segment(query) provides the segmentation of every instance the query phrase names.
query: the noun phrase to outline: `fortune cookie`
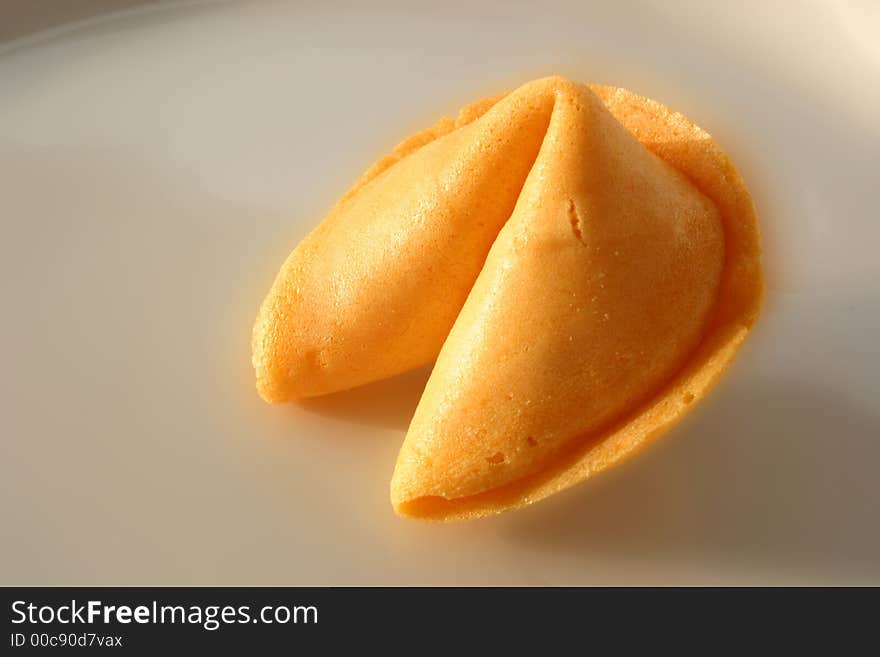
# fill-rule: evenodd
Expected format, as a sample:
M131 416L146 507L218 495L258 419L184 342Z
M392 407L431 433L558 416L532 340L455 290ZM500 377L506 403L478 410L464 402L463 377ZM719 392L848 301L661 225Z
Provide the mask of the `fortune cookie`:
M391 502L399 515L440 520L478 517L526 505L577 483L632 454L679 420L724 372L759 314L763 293L759 234L754 206L742 179L709 135L680 114L623 89L582 85L557 76L533 81L502 97L484 100L410 138L372 167L288 257L263 303L254 329L253 355L258 391L270 403L342 391L436 362L403 442L391 482Z

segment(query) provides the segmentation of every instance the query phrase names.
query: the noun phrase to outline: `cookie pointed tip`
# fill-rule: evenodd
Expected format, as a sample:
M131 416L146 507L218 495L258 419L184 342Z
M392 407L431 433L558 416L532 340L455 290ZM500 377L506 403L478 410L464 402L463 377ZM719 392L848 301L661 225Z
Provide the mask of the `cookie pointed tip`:
M252 364L254 368L256 389L260 397L269 404L277 404L293 401L298 398L296 386L292 385L289 369L283 365L286 361L277 344L265 331L261 330L259 321L255 328L252 349Z
M256 385L256 389L261 399L270 404L279 404L292 401L294 398L284 393L276 386L264 379L258 377Z
M401 518L433 522L445 522L456 519L447 515L449 501L441 497L428 495L404 500L392 501L392 507L396 515Z

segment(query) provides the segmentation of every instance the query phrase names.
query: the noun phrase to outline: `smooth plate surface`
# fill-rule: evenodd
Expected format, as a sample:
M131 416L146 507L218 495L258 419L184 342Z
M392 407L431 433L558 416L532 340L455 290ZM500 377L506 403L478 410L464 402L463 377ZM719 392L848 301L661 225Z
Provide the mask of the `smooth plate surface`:
M0 527L2 584L603 584L880 583L880 374L880 259L876 197L880 167L880 18L874 2L729 3L659 2L568 3L450 2L442 3L197 3L118 14L0 46ZM685 421L641 456L567 493L516 513L473 523L441 526L397 519L388 502L388 484L398 447L427 375L423 372L305 405L267 406L256 395L250 363L250 330L260 301L286 254L370 163L404 137L467 102L550 72L631 88L683 112L715 135L750 184L761 217L768 282L765 313L725 380Z

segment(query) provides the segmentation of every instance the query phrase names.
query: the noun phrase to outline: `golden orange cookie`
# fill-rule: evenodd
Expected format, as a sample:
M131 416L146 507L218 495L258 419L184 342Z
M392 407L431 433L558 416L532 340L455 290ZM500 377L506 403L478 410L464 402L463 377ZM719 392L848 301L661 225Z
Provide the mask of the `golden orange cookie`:
M625 90L586 86L556 77L536 80L499 99L483 101L403 143L392 156L375 165L288 259L263 305L253 336L259 392L270 402L325 393L368 382L437 360L400 452L391 485L392 504L400 515L446 520L484 515L527 504L574 484L629 455L681 418L723 373L758 314L762 296L759 236L754 208L742 180L709 136L682 116Z
M434 361L478 274L492 242L511 213L525 179L541 145L553 105L553 96L537 95L524 88L474 122L492 103L487 100L464 109L456 120L442 119L437 125L402 142L391 155L375 164L287 259L262 306L254 331L253 354L258 390L266 401L277 402L329 393L373 382Z

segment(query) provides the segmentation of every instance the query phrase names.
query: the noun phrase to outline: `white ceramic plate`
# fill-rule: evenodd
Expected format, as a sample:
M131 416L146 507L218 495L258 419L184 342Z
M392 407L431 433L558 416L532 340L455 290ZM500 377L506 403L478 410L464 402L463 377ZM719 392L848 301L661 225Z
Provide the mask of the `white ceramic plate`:
M585 584L880 583L880 375L880 270L877 195L880 179L880 19L875 2L704 3L627 2L519 3L470 1L434 3L199 3L119 14L4 45L0 51L0 395L1 584ZM715 135L750 183L761 216L769 287L765 312L728 376L686 421L636 459L534 507L486 521L442 526L397 519L388 503L388 484L398 447L426 376L424 372L305 406L268 407L254 393L249 336L257 307L284 257L364 168L403 137L466 102L549 72L631 88L684 112Z

